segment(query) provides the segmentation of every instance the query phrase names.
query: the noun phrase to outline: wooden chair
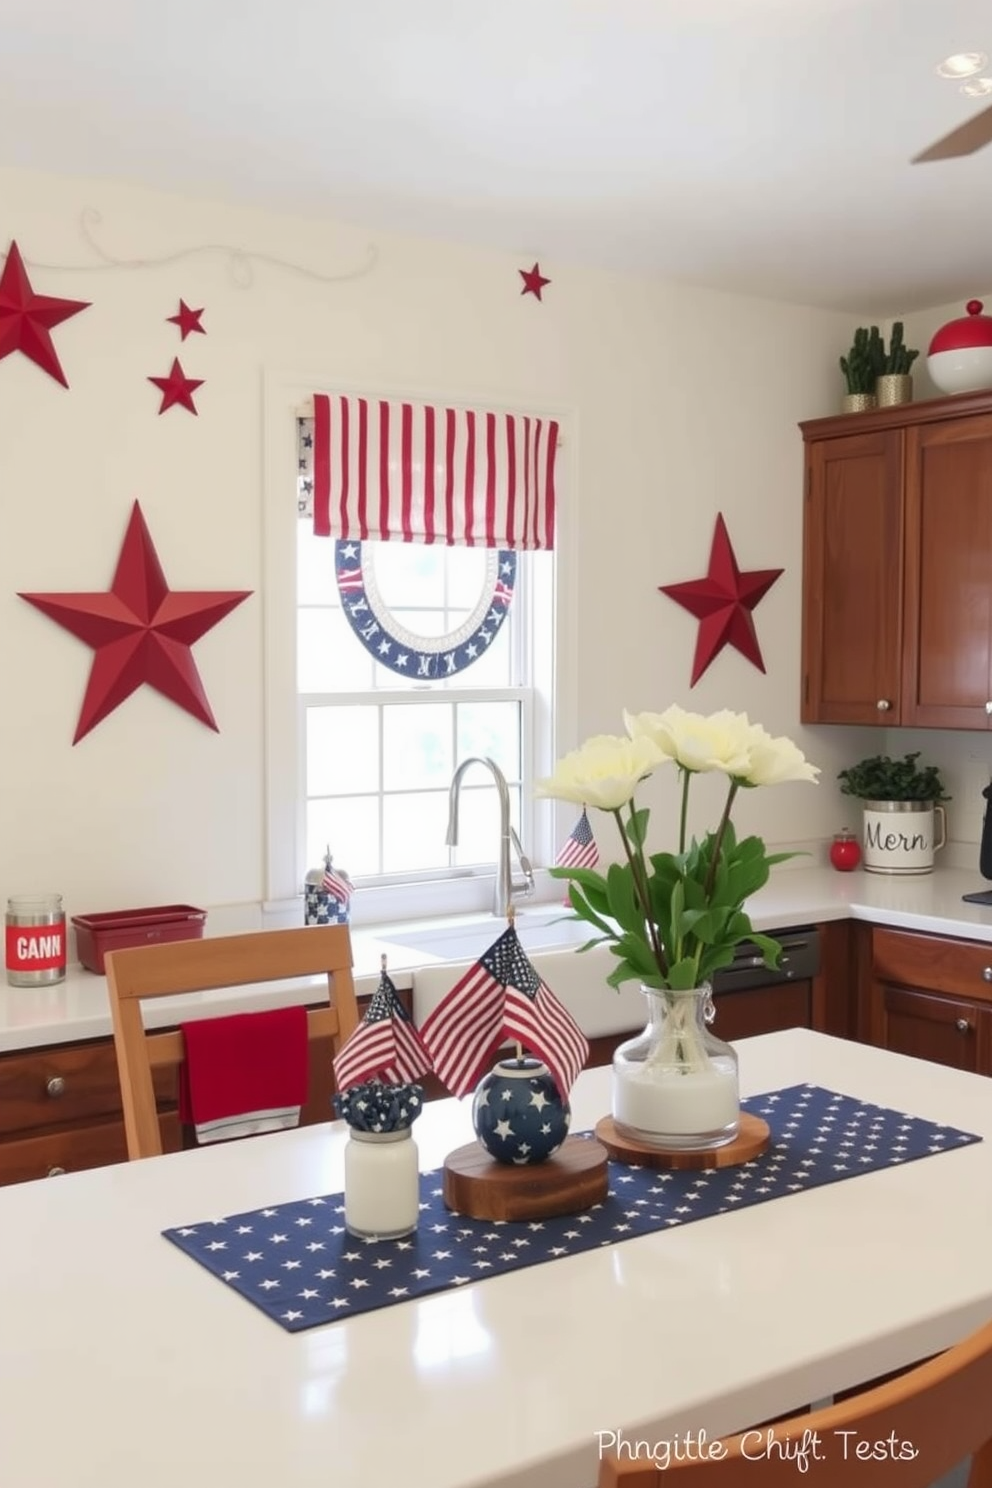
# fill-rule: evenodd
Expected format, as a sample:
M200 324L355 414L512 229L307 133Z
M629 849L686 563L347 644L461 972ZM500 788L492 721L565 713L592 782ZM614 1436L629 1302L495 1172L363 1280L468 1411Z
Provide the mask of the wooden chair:
M992 1488L992 1326L991 1322L954 1347L884 1383L831 1406L721 1440L725 1458L663 1463L646 1459L652 1450L664 1454L661 1443L644 1446L642 1460L619 1460L615 1454L602 1458L598 1488L665 1488L675 1482L689 1488L846 1488L850 1482L872 1488L926 1488L968 1457L973 1457L967 1488ZM794 1448L817 1442L820 1458L808 1457L805 1472L784 1455L789 1440ZM881 1457L857 1458L857 1443L885 1443ZM915 1457L899 1457L899 1443L905 1443ZM625 1437L633 1453L635 1432Z
M109 952L105 959L129 1160L163 1153L152 1075L153 1068L182 1064L185 1052L182 1032L147 1033L142 1020L141 1000L325 974L329 1006L309 1010L308 1038L331 1037L336 1051L358 1023L349 928L345 926L312 926L129 948ZM225 1008L220 1004L217 1015L224 1016Z

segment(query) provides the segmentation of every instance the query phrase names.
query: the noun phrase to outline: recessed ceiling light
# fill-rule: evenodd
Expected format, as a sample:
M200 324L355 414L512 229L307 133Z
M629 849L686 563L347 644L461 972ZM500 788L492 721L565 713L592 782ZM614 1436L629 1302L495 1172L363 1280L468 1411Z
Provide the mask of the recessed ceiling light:
M981 72L987 64L988 58L985 54L978 52L966 52L951 55L943 60L936 69L940 76L951 79L958 79L967 78Z
M973 78L961 85L959 92L966 96L976 98L987 96L992 93L992 78L985 76Z

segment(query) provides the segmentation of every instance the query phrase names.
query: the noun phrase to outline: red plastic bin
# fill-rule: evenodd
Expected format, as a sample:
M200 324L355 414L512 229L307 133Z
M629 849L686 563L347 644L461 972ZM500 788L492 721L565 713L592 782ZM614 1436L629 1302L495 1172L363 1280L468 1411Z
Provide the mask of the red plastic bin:
M202 938L207 912L189 905L168 905L75 916L71 919L76 932L77 955L84 968L99 974L105 972L104 957L108 951L148 944L196 939Z

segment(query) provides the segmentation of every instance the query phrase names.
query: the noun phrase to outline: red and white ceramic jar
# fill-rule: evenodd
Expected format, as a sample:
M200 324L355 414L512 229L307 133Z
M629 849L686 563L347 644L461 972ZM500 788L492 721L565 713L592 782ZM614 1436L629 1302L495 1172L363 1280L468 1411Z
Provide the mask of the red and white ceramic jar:
M971 299L966 306L967 314L942 326L934 335L929 346L927 364L929 374L934 384L940 391L950 394L992 388L992 316L983 314L983 302Z

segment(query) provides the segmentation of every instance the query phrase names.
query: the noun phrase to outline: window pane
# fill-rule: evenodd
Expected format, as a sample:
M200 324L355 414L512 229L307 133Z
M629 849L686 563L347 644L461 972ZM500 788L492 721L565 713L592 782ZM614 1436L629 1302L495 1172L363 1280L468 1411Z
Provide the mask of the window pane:
M461 674L458 685L477 687L506 687L511 685L510 666L510 629L512 622L511 615L487 648L484 642L477 642L480 653L478 658Z
M387 796L383 798L383 872L395 873L424 868L444 868L448 866L449 852L445 842L447 823L448 798L446 791L426 794Z
M454 852L455 863L459 866L495 864L500 846L500 815L498 795L494 785L469 785L475 781L484 782L492 776L479 765L466 773L459 802L458 844ZM519 789L510 786L511 823L519 830Z
M371 685L371 660L353 633L340 609L307 608L298 610L298 688L301 693L363 690Z
M510 701L506 702L458 703L456 716L457 738L456 756L459 761L469 755L489 756L495 760L509 780L518 780L521 774L520 759L520 716L518 703Z
M335 544L332 539L314 537L311 524L304 518L297 523L297 595L299 605L338 603L339 599L335 575Z
M486 549L453 547L447 550L448 558L448 603L453 606L466 609L471 612L479 602L487 568L488 554Z
M370 706L315 707L307 709L307 796L379 791L379 775L378 708Z
M398 608L390 613L397 623L408 630L416 637L434 638L445 635L450 628L444 611L436 608L425 608Z
M307 867L314 868L320 866L326 850L330 848L335 866L346 871L353 877L381 873L378 852L379 802L375 796L310 800L307 806Z
M454 767L452 756L452 708L448 703L435 703L383 706L383 785L385 790L421 789L432 787L448 788Z
M375 578L383 604L391 609L419 604L427 594L436 600L443 596L445 550L436 546L398 542L375 542L363 546L363 564L369 555L373 561Z

